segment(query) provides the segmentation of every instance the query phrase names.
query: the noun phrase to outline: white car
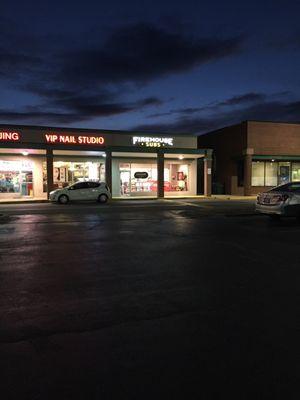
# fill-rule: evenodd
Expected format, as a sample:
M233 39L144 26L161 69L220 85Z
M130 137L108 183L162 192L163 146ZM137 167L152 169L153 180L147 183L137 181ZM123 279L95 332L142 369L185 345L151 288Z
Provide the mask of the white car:
M111 198L111 194L109 189L107 185L103 182L91 181L84 181L82 182L78 182L67 187L61 189L57 189L51 192L49 197L50 201L55 202L62 204L66 204L70 201L97 201L101 203L105 203Z
M289 182L291 183L284 184L274 188L264 193L262 193L257 196L256 207L256 211L268 215L274 219L278 219L282 216L293 216L300 217L300 182Z

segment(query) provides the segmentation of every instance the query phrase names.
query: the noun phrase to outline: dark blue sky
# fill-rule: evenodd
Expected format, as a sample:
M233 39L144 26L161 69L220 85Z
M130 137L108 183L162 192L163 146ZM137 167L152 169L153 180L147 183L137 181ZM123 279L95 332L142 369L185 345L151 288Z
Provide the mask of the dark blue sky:
M300 55L299 1L196 1L87 1L76 4L72 1L31 1L8 1L1 5L0 24L0 79L1 85L0 122L110 129L129 129L194 133L200 133L246 119L300 122L300 87L299 83Z

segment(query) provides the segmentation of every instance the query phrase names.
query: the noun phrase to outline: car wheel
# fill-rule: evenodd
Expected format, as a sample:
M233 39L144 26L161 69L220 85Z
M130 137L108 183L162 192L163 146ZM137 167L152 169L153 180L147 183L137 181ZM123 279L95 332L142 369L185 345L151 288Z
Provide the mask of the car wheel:
M64 195L60 195L58 199L58 202L61 204L66 204L70 201L69 200L68 196L63 194Z
M107 202L108 200L108 198L106 194L101 194L100 196L99 194L98 201L98 202L103 204Z

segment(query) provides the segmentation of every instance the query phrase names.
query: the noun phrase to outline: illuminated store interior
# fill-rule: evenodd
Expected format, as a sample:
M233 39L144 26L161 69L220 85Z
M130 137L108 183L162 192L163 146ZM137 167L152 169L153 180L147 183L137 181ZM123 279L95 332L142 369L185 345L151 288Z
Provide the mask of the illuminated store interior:
M76 129L22 126L2 126L0 128L0 200L47 199L51 191L59 188L63 188L80 181L103 181L110 187L113 198L144 197L157 197L188 196L197 194L197 179L199 164L203 169L202 176L204 191L206 195L210 193L211 160L209 150L203 149L197 149L197 140L195 136L139 135L135 133ZM200 164L198 159L204 160Z

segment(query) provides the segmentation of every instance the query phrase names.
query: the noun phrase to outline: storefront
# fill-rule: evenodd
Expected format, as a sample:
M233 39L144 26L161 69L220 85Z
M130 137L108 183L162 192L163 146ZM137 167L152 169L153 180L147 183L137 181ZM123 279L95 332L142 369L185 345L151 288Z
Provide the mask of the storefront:
M214 152L213 175L213 188L221 188L222 192L227 194L248 195L254 195L286 182L300 181L300 124L269 122L246 121L239 124L227 127L199 136L198 141L198 146L206 146L212 148Z
M202 165L203 186L205 195L210 195L211 187L211 151L207 149L197 149L197 138L192 136L144 135L129 132L75 129L0 125L0 200L21 199L46 199L50 191L56 188L64 187L79 181L90 180L106 181L111 189L113 197L117 198L136 197L192 196L197 194L197 175L199 178L199 165Z

